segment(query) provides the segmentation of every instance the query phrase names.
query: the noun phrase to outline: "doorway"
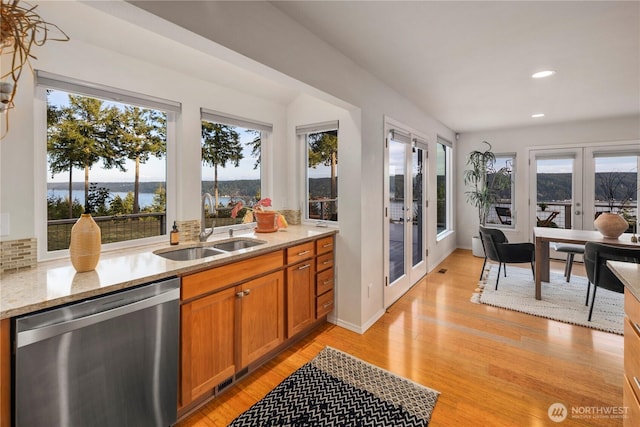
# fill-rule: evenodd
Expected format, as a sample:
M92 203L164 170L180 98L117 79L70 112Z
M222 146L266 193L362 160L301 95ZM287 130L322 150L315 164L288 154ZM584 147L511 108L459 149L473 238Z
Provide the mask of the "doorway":
M385 210L384 215L385 271L384 307L388 307L420 280L427 273L426 250L426 189L427 144L426 139L391 123L387 122L385 149Z
M593 222L601 212L611 211L620 213L629 224L628 232L635 232L637 228L639 184L638 173L640 166L640 145L636 142L607 145L589 146L561 149L531 150L530 155L531 174L530 179L531 226L556 227L560 228L594 230Z

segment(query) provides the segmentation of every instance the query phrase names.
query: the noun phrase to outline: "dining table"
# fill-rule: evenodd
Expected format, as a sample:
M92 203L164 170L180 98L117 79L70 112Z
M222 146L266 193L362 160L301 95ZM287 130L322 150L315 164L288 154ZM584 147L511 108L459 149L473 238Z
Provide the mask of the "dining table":
M632 242L632 234L628 233L624 233L618 239L606 238L598 231L590 230L566 229L546 227L533 227L533 238L535 246L535 297L538 301L542 299L542 282L549 282L550 272L550 250L549 246L550 242L578 244L585 244L589 242L601 243L616 246L640 248L640 244L636 242Z

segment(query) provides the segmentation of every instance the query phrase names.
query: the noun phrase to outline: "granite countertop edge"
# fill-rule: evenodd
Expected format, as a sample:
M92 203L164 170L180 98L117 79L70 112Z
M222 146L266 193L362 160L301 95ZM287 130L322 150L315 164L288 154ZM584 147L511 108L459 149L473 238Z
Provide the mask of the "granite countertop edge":
M339 229L299 225L295 225L273 233L257 233L252 230L241 230L236 232L232 238L247 238L263 240L264 244L241 250L196 260L184 261L174 261L158 256L155 252L201 245L196 242L181 243L177 246L171 246L167 243L161 243L121 250L117 250L103 253L95 270L78 274L73 268L68 258L42 262L33 268L2 274L0 282L0 320L26 314L70 303L171 277L189 274L264 254L290 246L337 234ZM224 241L230 238L226 232L209 237L206 245Z

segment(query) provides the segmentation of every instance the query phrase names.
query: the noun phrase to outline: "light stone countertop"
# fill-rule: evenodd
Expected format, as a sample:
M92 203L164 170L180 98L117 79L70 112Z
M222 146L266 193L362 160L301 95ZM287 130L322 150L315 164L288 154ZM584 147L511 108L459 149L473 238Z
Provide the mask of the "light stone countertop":
M607 261L607 264L612 271L621 281L628 290L640 301L640 264L630 263L631 262L611 261Z
M215 256L189 261L172 261L157 255L152 252L167 249L178 249L199 245L195 243L182 243L177 246L171 246L167 243L144 246L123 250L116 250L103 253L95 270L90 272L76 273L68 258L58 260L41 262L34 268L3 274L0 281L0 319L12 317L64 304L177 275L183 275L269 252L299 243L336 234L338 229L299 225L295 225L272 233L256 233L252 230L235 230L233 238L252 238L262 240L267 243L253 247ZM212 235L208 240L207 244L230 239L226 232Z

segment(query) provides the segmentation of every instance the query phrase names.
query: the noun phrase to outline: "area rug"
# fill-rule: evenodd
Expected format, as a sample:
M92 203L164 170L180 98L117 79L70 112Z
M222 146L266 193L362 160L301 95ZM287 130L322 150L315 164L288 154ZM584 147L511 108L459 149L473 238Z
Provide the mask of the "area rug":
M398 376L331 347L325 347L316 357L288 377L261 400L235 419L229 426L413 426L427 426L439 395L439 392Z
M624 307L623 294L614 292L599 288L597 292L592 321L588 321L589 308L585 304L588 279L580 276L572 275L571 280L568 284L561 273L550 272L550 283L542 282L542 300L535 300L535 286L531 269L508 266L506 279L502 272L497 291L495 289L495 283L498 265L491 265L489 271L485 273L480 287L482 291L472 296L471 301L508 309L563 322L587 327L617 334L623 335ZM590 292L594 292L592 286Z

